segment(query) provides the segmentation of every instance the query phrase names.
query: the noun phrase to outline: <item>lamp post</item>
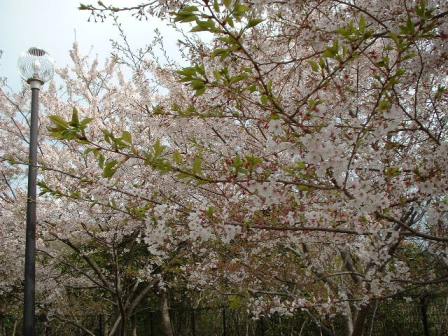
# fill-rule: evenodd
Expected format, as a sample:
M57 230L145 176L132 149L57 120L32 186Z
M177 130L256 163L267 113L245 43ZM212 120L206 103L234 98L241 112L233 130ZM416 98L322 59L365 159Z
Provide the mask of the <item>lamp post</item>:
M26 235L25 258L24 289L24 301L23 336L35 336L35 263L36 241L36 190L37 168L38 117L39 99L39 92L42 85L47 81L51 80L54 74L54 62L44 50L36 48L30 48L20 56L18 63L19 71L22 77L30 85L32 93L31 102L30 134L29 151L28 186L26 221Z

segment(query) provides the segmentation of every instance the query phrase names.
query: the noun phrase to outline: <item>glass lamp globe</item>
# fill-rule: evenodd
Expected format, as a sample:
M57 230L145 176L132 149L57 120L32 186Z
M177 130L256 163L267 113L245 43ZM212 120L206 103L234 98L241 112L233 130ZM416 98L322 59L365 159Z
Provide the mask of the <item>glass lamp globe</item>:
M28 82L35 80L44 83L52 79L54 74L54 61L47 52L43 50L38 48L33 47L24 52L23 52L19 58L18 63L19 71L23 79Z

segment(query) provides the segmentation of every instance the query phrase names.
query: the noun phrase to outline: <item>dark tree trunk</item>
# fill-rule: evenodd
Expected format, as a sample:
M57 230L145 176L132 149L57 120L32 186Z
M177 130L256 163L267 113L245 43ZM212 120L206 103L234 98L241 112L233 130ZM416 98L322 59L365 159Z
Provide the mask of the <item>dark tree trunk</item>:
M424 333L425 336L430 336L429 324L428 320L428 316L427 312L429 297L425 294L424 293L420 299L421 315Z
M193 308L191 311L191 320L192 332L192 336L196 336L196 328L195 315L195 311Z
M161 308L162 320L161 318L163 332L165 336L174 336L171 324L171 320L169 312L168 298L166 292L161 292L161 297L160 295L161 303Z
M363 306L359 312L358 313L354 322L353 331L352 335L350 336L362 336L363 334L364 326L370 307L370 303L369 305Z
M101 336L105 336L104 328L103 315L99 315L98 318L98 335Z

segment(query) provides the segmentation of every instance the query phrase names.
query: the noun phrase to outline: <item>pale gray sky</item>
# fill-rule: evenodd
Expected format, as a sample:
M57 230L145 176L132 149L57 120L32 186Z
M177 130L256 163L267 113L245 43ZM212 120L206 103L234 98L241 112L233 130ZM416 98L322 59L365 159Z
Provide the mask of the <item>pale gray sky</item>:
M92 56L98 54L100 58L107 57L111 50L109 38L118 38L117 29L113 26L111 20L101 23L87 22L90 13L76 9L80 2L96 4L96 1L86 0L0 0L0 50L3 50L3 55L0 60L0 77L8 77L8 84L17 89L20 85L20 77L17 70L17 60L21 52L33 46L44 49L52 55L58 66L63 66L70 62L68 51L74 42L76 29L76 39L83 53L90 52ZM142 47L151 40L154 35L153 31L157 26L162 33L169 49L175 54L175 44L178 37L174 30L156 19L140 22L128 15L122 15L120 19L133 47ZM113 4L117 6L131 6L142 2L139 0L110 0L102 2L109 4Z

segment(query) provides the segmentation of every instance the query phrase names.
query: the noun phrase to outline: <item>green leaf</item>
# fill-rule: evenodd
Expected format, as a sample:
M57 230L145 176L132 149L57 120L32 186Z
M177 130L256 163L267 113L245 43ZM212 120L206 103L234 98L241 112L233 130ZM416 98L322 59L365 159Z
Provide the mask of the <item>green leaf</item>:
M72 112L72 116L70 124L70 126L74 127L78 127L79 125L79 118L78 111L76 107L74 107Z
M105 158L103 154L100 153L98 156L98 164L101 169L105 168L104 167Z
M249 11L249 7L248 6L243 4L238 3L235 5L234 12L234 17L238 20L239 20L243 17L245 13Z
M326 57L331 58L335 58L339 51L339 44L338 40L335 40L332 47L329 47L324 51L323 56Z
M185 22L183 23L192 22L196 20L197 20L197 16L194 14L189 14L191 15L186 15L179 19L178 21Z
M430 19L434 10L434 8L428 8L428 4L426 0L421 0L419 5L416 6L416 14L423 20L421 21L425 20Z
M88 124L94 120L93 118L86 118L82 120L81 120L79 124L79 128L84 129L85 129Z
M230 78L229 82L233 84L241 81L247 79L248 76L246 74L242 74L242 75L235 76Z
M195 6L187 6L181 9L183 10L181 11L186 12L193 12L198 11L198 8Z
M214 207L210 206L210 208L209 206L205 212L206 216L210 219L213 219L214 215L214 214L216 210Z
M224 59L230 54L231 51L228 49L218 48L214 50L211 55L212 57L213 58L217 56L220 56L222 61Z
M396 72L396 76L399 77L403 76L406 72L406 70L402 68L398 68Z
M375 64L379 67L381 67L388 68L390 60L388 56L384 56L380 61Z
M216 80L219 81L222 77L221 73L218 71L214 71L214 73L213 73Z
M191 32L199 32L203 31L216 32L218 31L216 27L215 26L215 22L210 19L206 21L196 21L197 25L191 29Z
M191 84L191 86L194 90L198 90L203 88L205 85L204 81L197 79L193 79L195 80L192 80L190 84Z
M177 178L181 180L184 179L190 179L193 177L189 174L185 173L181 172L182 173L179 173L175 175L176 177Z
M202 157L200 156L196 156L194 160L192 168L192 172L194 175L201 176L202 174Z
M254 84L250 85L247 89L250 90L248 91L252 93L258 90L256 85Z
M206 89L206 87L202 87L204 88L198 89L196 90L195 94L196 96L200 96L204 94Z
M312 69L314 72L318 72L319 70L319 66L317 62L312 60L310 60L309 63L310 64Z
M238 46L238 41L232 36L222 36L217 39L231 46Z
M112 133L105 129L102 129L103 136L105 141L110 144L112 144L114 137Z
M260 19L252 18L254 19L249 19L247 26L247 28L251 28L254 27L264 21L262 20L264 19Z
M79 191L75 191L71 193L70 197L74 198L75 199L79 199L81 197L81 193Z
M178 150L177 150L176 151L175 150L173 154L173 158L174 162L178 165L181 165L183 163L183 159L182 156Z
M325 59L324 58L320 58L319 61L319 66L323 69L325 69L326 65Z
M131 133L127 131L123 131L121 139L127 143L130 144L132 144L132 137Z
M103 173L102 177L103 176L105 178L111 178L115 173L118 168L118 161L116 160L108 160L104 166Z
M401 33L405 35L414 35L415 33L415 25L413 21L412 21L410 17L409 18L408 16L407 21L405 26L401 26L400 29Z
M295 168L298 170L302 170L306 169L306 163L304 162L298 162L295 164Z
M161 144L159 139L157 139L153 146L153 152L155 157L157 157L161 156L164 152L166 148L165 146Z
M362 34L364 34L366 30L367 24L364 16L361 16L359 22L359 32Z
M267 104L269 100L268 96L264 95L263 94L260 98L260 101L262 105L267 105Z
M198 73L203 76L205 76L205 68L203 64L199 65L198 65L195 67L197 72Z
M435 99L440 99L444 94L448 92L448 89L442 85L439 85L437 89L437 91L435 95Z
M99 148L91 147L84 150L83 155L86 156L90 153L93 153L95 157L98 157L99 153L100 155L101 150Z
M230 9L232 2L232 0L223 0L223 3L227 9Z
M196 95L198 96L202 95L205 91L206 88L205 83L203 80L197 79L195 79L190 82L191 87L196 91Z
M158 158L153 159L150 164L152 168L156 169L158 171L163 174L165 174L171 171L172 169L172 167L170 163L166 160L162 158L158 157Z
M251 155L247 155L245 159L245 164L248 169L253 170L262 163L263 163L263 160L259 157Z
M345 38L350 40L354 38L356 34L356 31L354 27L353 20L350 20L350 21L346 27L339 28L338 30L337 30L339 34Z
M44 181L38 181L37 184L40 190L39 196L41 196L51 192L51 188L48 187Z
M175 15L174 22L191 22L197 19L197 15L193 13L199 10L196 6L188 6L183 8L178 12L173 15Z
M388 111L390 109L391 105L390 101L386 99L382 99L384 100L381 100L378 106L379 110L382 111Z
M59 129L64 130L62 129L67 129L69 128L69 124L62 118L60 116L54 115L50 115L49 118L58 128Z
M180 75L188 77L194 76L196 73L196 67L187 67L177 71L175 72L178 73Z

